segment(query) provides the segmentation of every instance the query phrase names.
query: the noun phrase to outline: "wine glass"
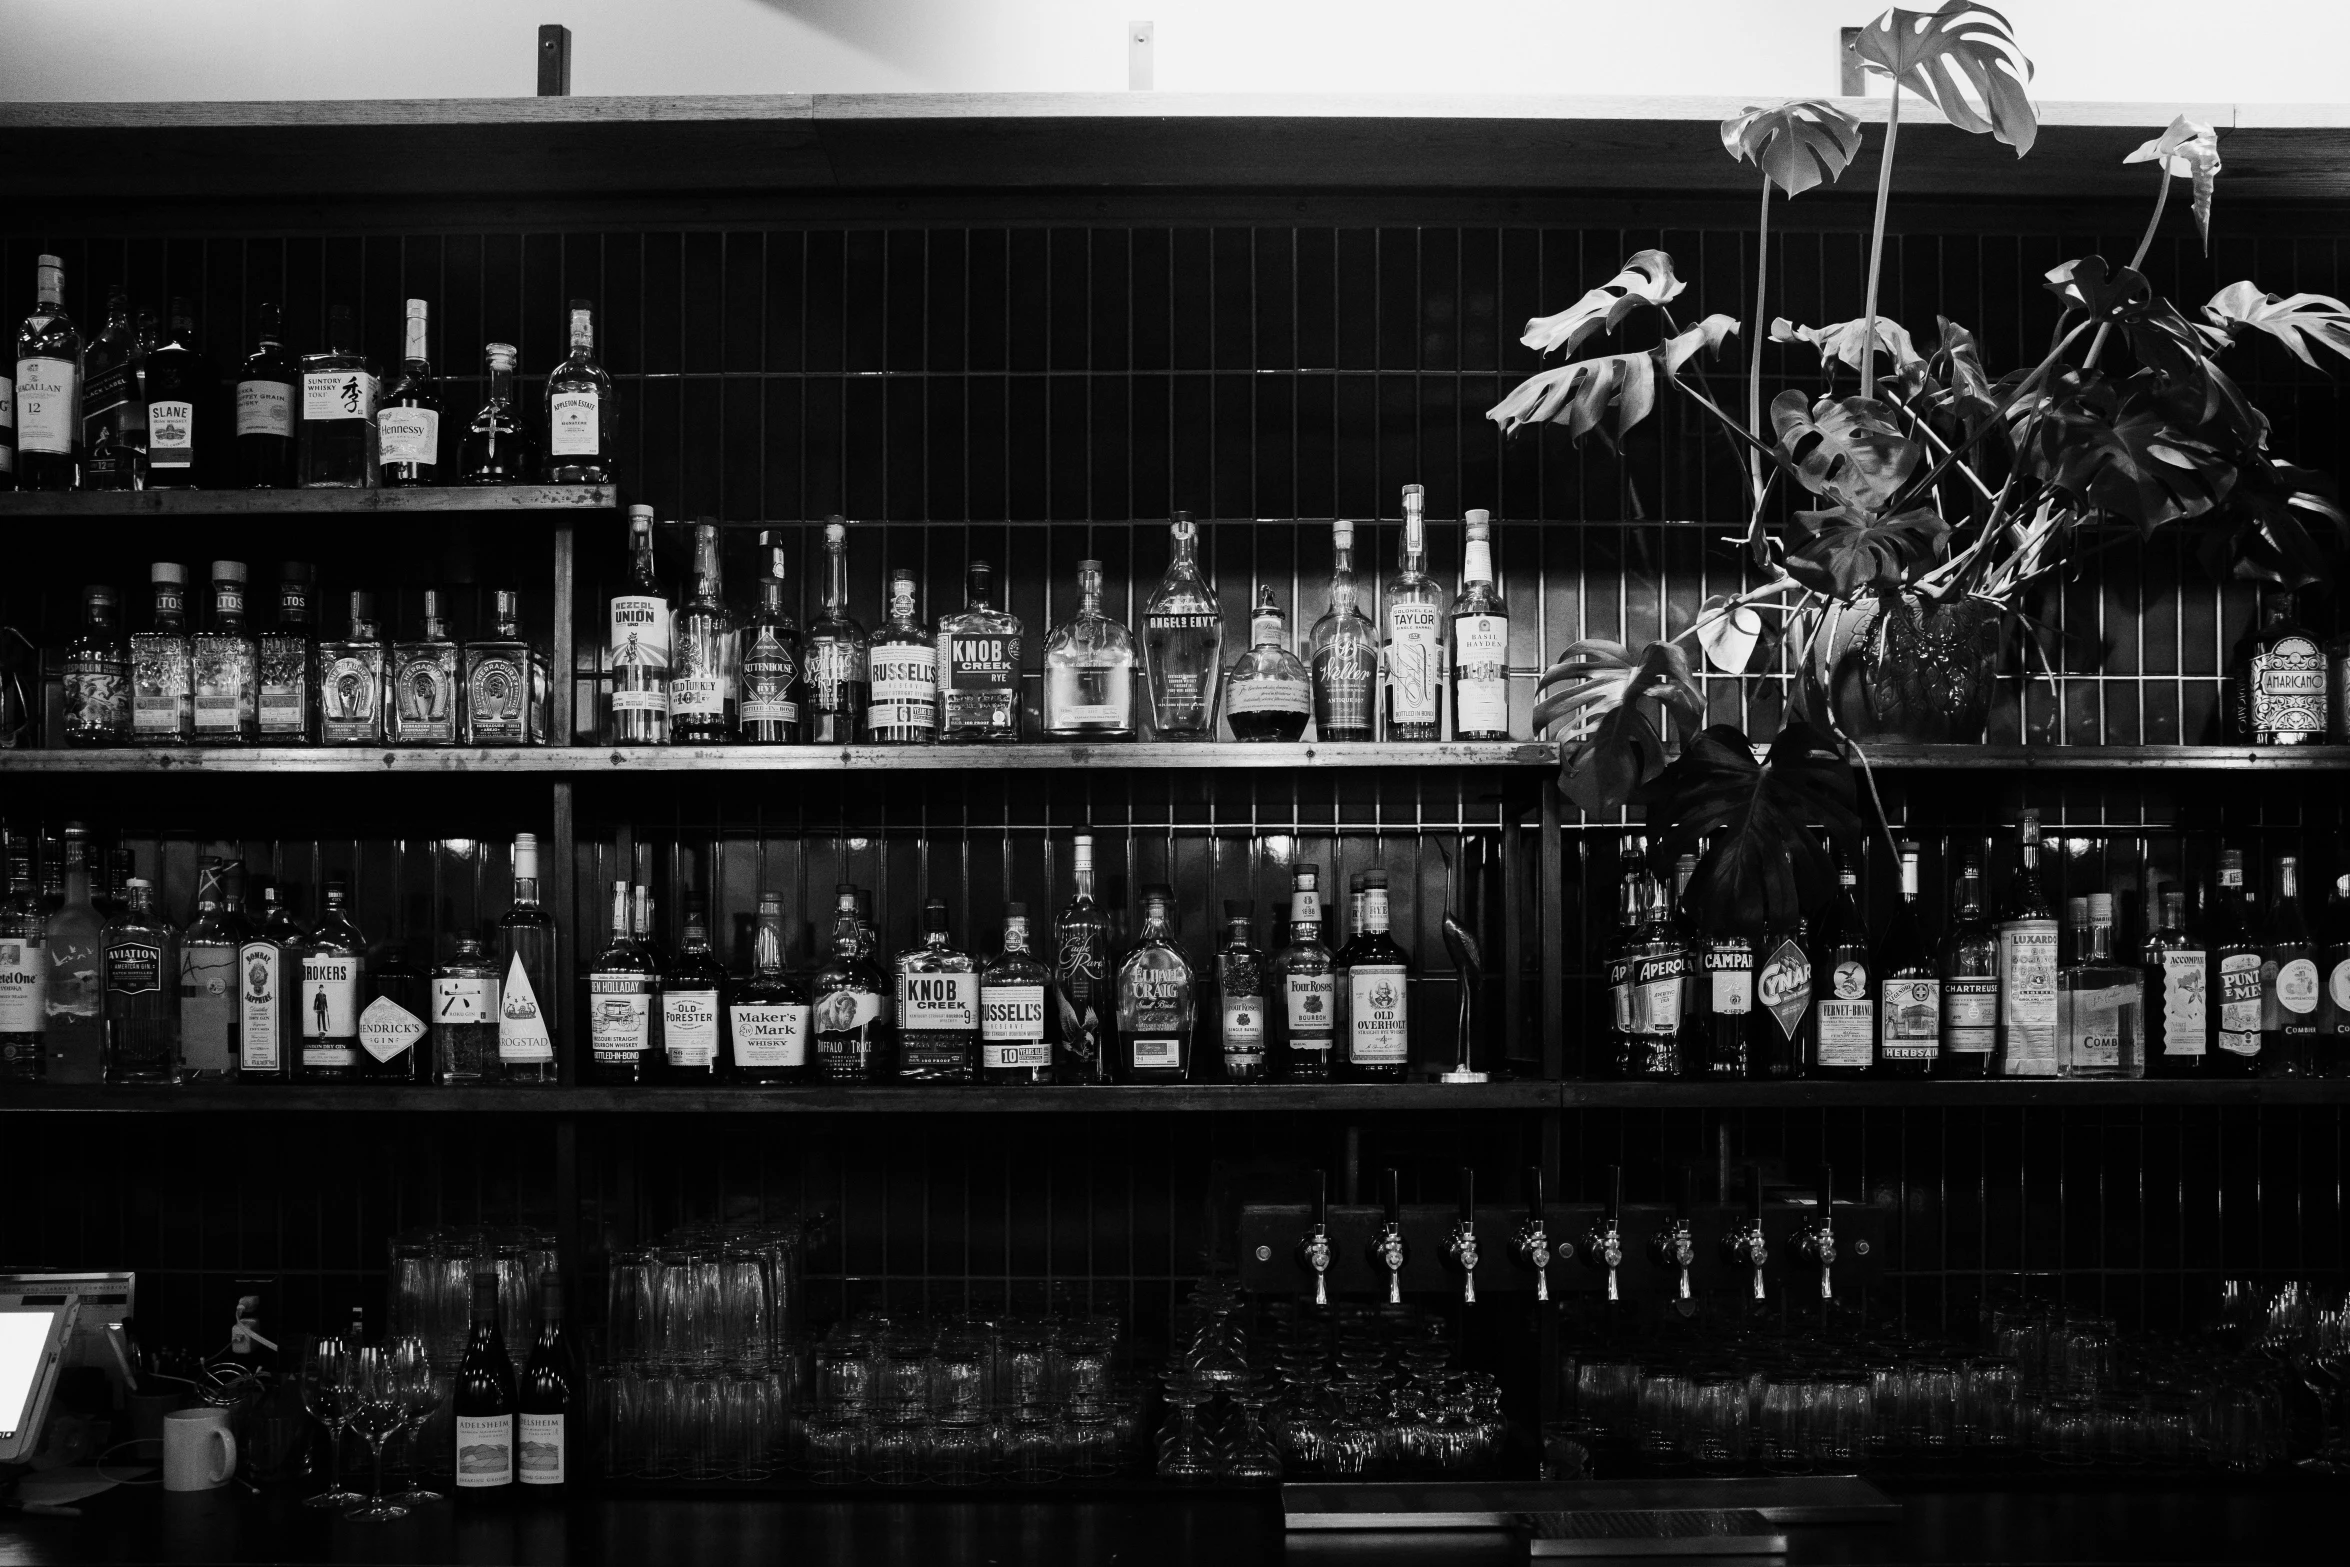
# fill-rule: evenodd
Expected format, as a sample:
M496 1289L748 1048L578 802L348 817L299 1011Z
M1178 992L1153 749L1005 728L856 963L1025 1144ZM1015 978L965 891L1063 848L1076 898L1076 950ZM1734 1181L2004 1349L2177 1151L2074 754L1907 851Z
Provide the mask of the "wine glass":
M369 1444L373 1476L371 1490L363 1505L344 1514L353 1521L384 1521L406 1516L409 1509L382 1497L382 1457L385 1440L406 1421L408 1408L404 1386L397 1374L393 1351L381 1346L364 1346L349 1351L349 1405L352 1422Z
M313 1507L345 1506L365 1500L358 1493L346 1490L340 1480L341 1438L351 1419L349 1348L341 1338L321 1337L311 1340L301 1359L300 1380L303 1408L326 1429L329 1439L330 1476L327 1490L306 1500L306 1505Z
M424 1465L416 1455L425 1428L432 1423L442 1404L441 1394L430 1359L427 1342L422 1336L404 1336L391 1343L394 1375L401 1390L404 1417L402 1423L412 1454L415 1482L393 1500L411 1506L444 1500L444 1496L423 1486Z

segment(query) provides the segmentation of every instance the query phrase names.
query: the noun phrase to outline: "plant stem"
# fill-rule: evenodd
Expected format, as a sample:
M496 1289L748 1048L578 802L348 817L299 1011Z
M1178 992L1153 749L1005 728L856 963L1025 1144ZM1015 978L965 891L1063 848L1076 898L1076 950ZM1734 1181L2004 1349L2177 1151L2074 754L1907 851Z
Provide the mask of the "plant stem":
M1864 400L1874 396L1875 374L1877 304L1890 186L1899 122L1900 80L1897 75L1893 80L1885 142L1880 167L1867 282L1859 394Z
M1749 426L1757 442L1763 439L1762 410L1762 370L1760 359L1765 330L1764 321L1766 294L1769 207L1772 182L1767 174L1763 178L1758 223L1758 250L1753 334L1750 341L1749 404ZM1764 491L1760 454L1749 452L1750 482L1754 490L1759 510Z
M2166 161L2158 160L2160 183L2150 219L2137 248L2128 265L2130 270L2138 270L2150 248L2165 208L2171 180ZM2083 369L2094 367L2111 330L2111 322L2101 323L2083 362Z

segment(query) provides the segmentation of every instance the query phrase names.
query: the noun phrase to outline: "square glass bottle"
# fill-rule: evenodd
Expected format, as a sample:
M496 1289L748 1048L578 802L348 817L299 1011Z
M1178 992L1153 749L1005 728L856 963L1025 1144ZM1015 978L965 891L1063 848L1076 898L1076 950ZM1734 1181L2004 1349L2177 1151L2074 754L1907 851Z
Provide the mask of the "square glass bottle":
M131 739L136 745L178 745L187 743L192 733L192 689L191 646L186 627L186 573L183 565L156 561L150 568L153 610L150 630L130 636L133 682Z
M447 634L440 592L429 588L423 592L423 619L421 635L393 643L391 662L391 701L387 708L388 740L395 744L444 747L456 744L459 706L459 646Z
M350 593L350 628L347 638L319 642L316 660L321 742L328 745L375 745L383 743L387 651L376 626L373 593L358 589Z
M338 304L330 307L327 351L302 356L302 404L298 449L299 483L304 487L371 488L378 484L378 379L372 362L359 349L351 306Z
M544 744L547 736L543 683L535 678L536 649L521 637L518 592L501 588L494 593L492 634L465 643L462 650L463 688L460 710L461 743L470 746L511 746Z
M286 562L281 568L274 629L259 635L257 666L257 734L262 745L299 745L313 742L315 705L311 683L316 640L313 600L313 568L305 562Z
M1045 733L1054 739L1132 740L1135 734L1134 713L1135 648L1131 630L1102 612L1102 566L1098 560L1083 560L1077 568L1081 602L1075 615L1049 635L1045 648Z
M212 606L209 627L192 638L193 738L196 744L241 746L257 743L258 650L246 619L247 569L242 561L214 561L211 566Z
M1013 741L1019 739L1022 623L1014 614L992 607L992 565L974 560L967 569L967 604L963 609L940 617L937 628L938 680L941 715L938 738L948 743Z

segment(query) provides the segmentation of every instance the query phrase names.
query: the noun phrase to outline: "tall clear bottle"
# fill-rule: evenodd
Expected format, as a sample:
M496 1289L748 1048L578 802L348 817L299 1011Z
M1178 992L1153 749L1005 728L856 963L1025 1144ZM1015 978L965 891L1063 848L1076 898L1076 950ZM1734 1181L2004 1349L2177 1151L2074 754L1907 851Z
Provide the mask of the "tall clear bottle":
M727 1009L730 1062L736 1083L758 1086L799 1082L809 1075L812 1032L811 1006L806 992L784 969L783 898L778 892L761 892L757 901L751 974L735 991Z
M91 339L84 353L81 410L84 489L104 491L125 491L143 488L146 474L145 406L138 387L142 354L131 316L127 292L119 283L110 287L104 326Z
M242 561L212 561L210 628L194 635L191 644L192 698L192 739L197 745L254 745L258 738L258 649L247 623L247 568Z
M187 628L187 587L185 567L171 561L151 564L152 614L149 631L131 635L132 691L131 737L134 745L186 745L193 734L192 648Z
M262 909L258 925L245 930L237 952L237 1081L245 1085L282 1084L292 1081L301 1029L301 953L310 935L280 902L280 890L273 882L261 889Z
M1918 915L1919 851L1915 842L1900 843L1901 897L1875 955L1879 993L1878 1026L1878 1075L1891 1078L1920 1078L1933 1075L1937 1061L1941 1018L1939 966Z
M573 299L569 302L566 357L548 376L545 404L548 434L545 482L559 484L601 484L613 481L613 454L616 449L616 414L610 377L596 360L593 309L589 299Z
M118 599L114 588L92 584L82 590L82 630L66 651L62 676L63 698L63 739L68 747L107 747L125 744L131 738L132 702L129 654L120 627Z
M374 365L359 349L352 308L338 303L329 310L328 346L324 352L302 356L302 399L298 465L302 487L366 488L378 485L379 435L377 421L379 384Z
M2274 1079L2311 1076L2311 1049L2317 1030L2322 988L2317 954L2299 896L2299 858L2281 855L2274 863L2273 898L2267 918L2262 968L2262 998L2260 1075Z
M1343 1010L1347 1029L1346 1062L1350 1079L1365 1082L1401 1082L1408 1076L1410 1052L1409 959L1391 937L1387 874L1375 868L1364 873L1363 923L1359 934L1349 942L1345 966L1346 1002ZM1677 991L1679 974L1672 981Z
M1197 560L1198 527L1191 512L1176 511L1170 522L1171 558L1165 575L1146 603L1144 618L1145 671L1155 737L1176 740L1213 739L1220 677L1222 623L1216 595L1201 572Z
M1379 657L1377 632L1359 606L1353 563L1354 523L1341 518L1332 524L1334 560L1329 588L1329 606L1311 629L1308 646L1317 739L1332 742L1371 741L1375 736Z
M629 566L626 584L608 600L608 661L612 677L610 703L612 738L616 744L666 745L670 738L669 685L673 639L671 605L659 582L655 562L652 506L629 506Z
M875 698L869 673L870 643L865 629L849 612L849 588L845 521L837 516L828 521L824 533L827 575L822 609L810 629L808 639L809 739L817 745L853 744L863 735L868 703ZM909 699L893 696L893 703ZM935 648L929 652L935 666Z
M237 1073L240 1000L239 968L244 932L242 919L226 899L222 861L210 855L199 860L195 915L180 935L178 946L177 992L183 1080L227 1081Z
M406 300L401 369L384 393L378 415L380 473L384 487L428 486L439 483L440 391L429 360L429 305L424 299Z
M493 995L497 1013L497 1077L504 1082L522 1084L554 1084L559 1078L554 1035L557 986L561 974L559 930L552 916L541 904L538 837L518 834L514 842L512 905L499 921L498 970L502 976Z
M58 856L63 868L62 903L49 915L46 930L48 976L45 1043L48 1082L68 1084L94 1084L101 1081L104 1031L103 918L94 904L90 833L82 823L68 821L60 835Z
M1387 586L1384 604L1384 708L1388 741L1434 741L1442 738L1444 621L1447 603L1439 585L1426 573L1426 533L1423 486L1409 483L1403 487L1399 569Z
M17 329L14 352L17 487L29 491L70 491L81 487L81 406L84 351L82 333L62 307L63 265L59 257L43 253L36 263L36 306Z
M516 403L515 374L519 355L512 344L488 343L483 350L488 395L472 419L462 444L460 468L464 484L481 486L531 483L538 469L537 444L530 422Z
M385 737L389 651L378 630L373 593L354 589L349 596L348 633L344 639L320 641L316 649L316 685L320 714L320 740L329 746L365 746L382 744Z
M102 939L105 1033L105 1080L112 1085L161 1085L179 1080L176 934L157 911L152 883L134 876L126 883L127 907L106 923Z
M803 739L804 687L804 654L797 625L785 601L785 554L781 534L762 531L757 540L761 569L757 579L757 603L738 635L738 712L741 740L753 744L791 744Z
M724 599L717 526L704 523L695 525L692 583L688 600L679 611L669 688L672 740L679 744L716 744L733 740L737 725L736 642L734 621Z
M1075 614L1050 634L1045 645L1044 728L1048 737L1066 740L1129 740L1134 738L1134 645L1130 629L1102 612L1102 568L1099 560L1084 560L1078 564L1079 605Z
M1253 945L1253 901L1228 899L1225 903L1225 939L1216 954L1215 965L1219 1011L1219 1041L1224 1080L1235 1083L1256 1083L1266 1080L1268 1060L1268 965L1264 954Z
M871 635L868 659L870 686L865 725L869 739L878 744L926 743L938 737L939 700L937 635L919 618L917 573L907 567L892 568L886 617Z
M1023 626L1017 617L993 606L993 567L986 561L973 560L966 569L967 603L962 610L940 617L937 633L940 716L939 740L950 743L1017 741L1021 732L1021 681Z
M2041 829L2038 811L2027 808L2021 815L2018 870L1998 926L1998 964L2000 987L1999 1032L1995 1076L2056 1076L2058 1033L2057 975L2059 935L2056 913L2042 886L2040 870Z
M327 881L321 919L300 953L301 1049L297 1078L309 1082L353 1081L358 1077L359 1026L368 942L346 913L347 887L340 877Z
M1096 900L1094 836L1084 833L1074 835L1072 850L1073 895L1054 921L1052 975L1056 1077L1064 1084L1095 1084L1109 1081L1108 1010L1112 1000L1107 968L1111 936L1109 921Z
M258 304L255 346L239 368L235 391L232 481L239 488L289 488L297 482L297 443L302 380L297 360L282 342L281 306L267 301Z
M1121 962L1116 983L1120 1080L1134 1084L1183 1082L1188 1078L1195 1013L1194 976L1177 943L1172 916L1174 898L1171 888L1155 884L1142 890L1144 918L1135 949Z
M1288 943L1274 955L1274 966L1281 982L1284 1056L1280 1074L1291 1082L1324 1082L1331 1080L1338 1013L1337 974L1335 958L1324 940L1324 913L1318 864L1293 865Z
M2136 1078L2143 1075L2140 1013L2144 1003L2143 977L2137 965L2117 960L2111 949L2114 903L2111 893L2096 893L2087 897L2083 942L2074 964L2059 973L2060 1075L2077 1078Z
M1455 718L1456 740L1496 740L1509 738L1509 615L1498 589L1492 558L1490 513L1474 508L1465 514L1466 541L1461 590L1449 611L1447 653Z
M45 1076L48 989L47 914L34 878L31 840L22 834L10 834L6 842L7 902L0 910L0 1083L36 1083Z
M1013 902L1006 905L1002 951L986 965L979 977L981 1079L989 1084L1031 1086L1053 1082L1052 1051L1046 1035L1048 969L1030 950L1028 909L1024 903Z

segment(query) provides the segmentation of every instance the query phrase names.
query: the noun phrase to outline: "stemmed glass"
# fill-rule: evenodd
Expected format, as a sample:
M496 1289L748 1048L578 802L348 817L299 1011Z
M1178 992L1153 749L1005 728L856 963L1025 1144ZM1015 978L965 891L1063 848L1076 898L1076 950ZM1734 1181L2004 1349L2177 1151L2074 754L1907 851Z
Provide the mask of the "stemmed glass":
M349 1405L353 1422L370 1446L373 1476L371 1490L363 1505L344 1514L354 1521L382 1521L407 1516L408 1509L382 1497L382 1460L384 1441L404 1423L408 1412L404 1386L397 1375L392 1351L381 1346L364 1346L349 1351Z
M438 1413L441 1401L425 1337L404 1336L391 1343L393 1374L401 1389L404 1419L402 1423L413 1459L424 1431ZM423 1486L422 1479L426 1471L421 1459L414 1459L414 1484L393 1499L409 1507L444 1500L444 1496Z
M340 1480L341 1438L352 1417L350 1352L344 1340L332 1336L313 1339L302 1357L300 1375L303 1409L322 1424L329 1436L330 1476L328 1490L307 1499L306 1505L313 1507L345 1506L366 1500L356 1492L345 1490Z

